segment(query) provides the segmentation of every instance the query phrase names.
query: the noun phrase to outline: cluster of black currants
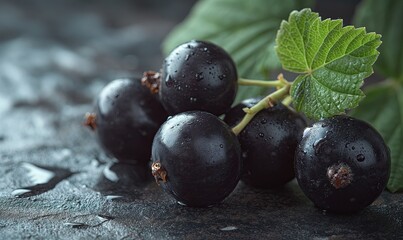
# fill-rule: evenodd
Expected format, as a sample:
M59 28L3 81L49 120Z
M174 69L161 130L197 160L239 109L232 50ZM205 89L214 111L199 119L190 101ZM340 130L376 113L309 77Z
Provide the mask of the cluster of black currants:
M98 98L96 112L87 116L87 125L96 130L100 144L112 156L122 162L129 162L141 165L151 165L151 172L160 186L181 204L194 207L205 207L220 203L234 190L240 179L248 185L261 188L276 188L282 186L296 177L303 191L319 208L339 212L351 212L360 210L373 202L383 190L388 179L390 160L389 151L379 134L369 125L361 121L344 116L338 116L315 123L308 129L305 118L285 104L278 101L269 101L266 108L260 111L239 132L239 124L245 115L245 110L261 103L262 99L248 99L231 108L237 92L238 78L236 67L230 56L221 48L211 43L202 41L191 41L175 48L164 61L161 73L146 72L142 79L119 79L112 82L103 89ZM234 130L237 125L238 131Z

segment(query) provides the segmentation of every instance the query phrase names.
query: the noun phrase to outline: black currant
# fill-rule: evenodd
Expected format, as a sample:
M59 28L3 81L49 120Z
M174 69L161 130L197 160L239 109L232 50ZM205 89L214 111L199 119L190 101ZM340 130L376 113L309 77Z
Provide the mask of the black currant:
M144 163L150 160L152 140L159 127L167 119L167 114L158 100L156 96L152 95L147 87L141 85L140 79L118 79L111 82L103 88L97 99L95 124L99 142L105 151L119 161L124 162L133 162Z
M303 137L296 151L295 167L296 171L296 177L301 188L306 195L318 208L338 213L350 213L358 211L369 205L379 196L386 186L389 177L390 169L390 153L388 148L381 136L377 131L366 122L346 116L337 116L320 121L304 131Z
M178 114L167 120L161 127L155 136L152 147L152 171L157 181L165 191L171 194L178 202L187 206L196 207L204 207L219 203L233 191L239 180L241 172L240 145L236 137L227 124L215 116L207 112L197 111L191 111Z
M263 188L271 188L280 187L294 178L294 155L298 142L302 136L303 131L307 124L303 117L299 114L278 102L275 106L263 110L258 113L238 136L242 150L242 158L244 166L244 173L242 177L242 181L253 186ZM257 103L260 99L248 99L237 105L226 114L224 121L232 125L236 124L242 119L245 114L242 110L245 107L251 107Z
M175 114L186 111L193 110L200 110L209 112L219 116L229 110L235 98L237 90L237 79L238 79L236 67L231 57L221 48L211 43L202 41L190 41L179 46L172 51L164 61L159 92L161 102L169 114Z

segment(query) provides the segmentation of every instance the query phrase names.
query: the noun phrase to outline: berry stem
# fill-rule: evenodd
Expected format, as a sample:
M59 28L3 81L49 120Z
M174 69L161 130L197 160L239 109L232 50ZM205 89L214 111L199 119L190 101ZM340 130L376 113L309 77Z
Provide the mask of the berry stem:
M278 80L257 80L253 79L239 78L238 80L238 84L240 85L247 86L251 86L270 87L275 87L280 88L285 86L290 83L286 80L284 78L282 74L281 73L278 77Z
M291 96L289 95L285 97L282 102L283 105L288 106L292 103L293 100Z
M291 84L287 82L286 85L280 88L274 92L270 94L257 103L257 104L250 108L245 108L243 109L246 114L245 115L241 122L236 125L232 130L235 134L236 135L238 135L247 125L253 118L257 113L264 109L271 107L278 101L287 98L289 95ZM279 74L279 82L281 79L282 75L280 76Z
M279 80L257 80L240 78L238 79L238 83L239 85L248 86L253 86L270 87L279 87L283 86L283 82Z

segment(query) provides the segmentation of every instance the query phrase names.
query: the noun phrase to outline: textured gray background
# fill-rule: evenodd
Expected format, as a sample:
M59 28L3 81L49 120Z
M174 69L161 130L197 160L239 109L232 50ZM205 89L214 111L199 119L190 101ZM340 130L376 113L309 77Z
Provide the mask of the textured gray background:
M149 179L149 170L136 169L129 165L113 164L111 159L104 155L96 143L92 132L81 125L84 113L92 110L93 100L104 85L112 79L136 75L145 70L160 68L162 57L159 46L163 38L175 24L184 18L193 1L122 1L118 3L110 1L45 1L20 1L0 1L0 239L7 239L183 239L221 239L377 239L382 238L403 239L403 195L386 193L360 214L349 216L332 215L318 210L307 200L294 181L281 190L269 191L256 190L240 184L235 191L223 204L207 209L196 209L181 207L161 191L157 185Z

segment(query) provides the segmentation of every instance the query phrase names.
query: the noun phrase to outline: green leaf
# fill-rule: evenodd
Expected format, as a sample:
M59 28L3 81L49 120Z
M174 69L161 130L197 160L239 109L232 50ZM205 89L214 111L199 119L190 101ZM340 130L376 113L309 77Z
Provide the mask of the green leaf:
M203 0L198 2L188 17L168 35L163 44L163 49L166 54L170 52L175 47L187 41L194 39L210 41L224 48L232 57L236 63L239 76L257 79L267 78L270 71L280 67L279 62L274 50L274 45L276 33L280 25L281 21L287 17L290 11L307 7L312 5L312 0L284 0L280 2L275 0ZM263 88L243 87L238 90L239 95L236 99L262 94L267 90Z
M383 43L379 50L381 53L378 60L375 64L375 70L378 71L386 77L397 79L403 82L403 33L402 29L403 19L403 1L399 0L367 0L362 2L357 11L354 21L358 26L365 26L370 31L375 31L381 34Z
M365 78L372 74L372 66L380 53L375 49L381 44L380 35L373 33L366 33L364 28L357 29L351 26L342 27L342 20L322 20L317 13L313 13L310 9L304 9L300 11L293 11L287 21L283 21L277 35L276 42L276 50L284 69L301 74L296 79L291 88L291 94L294 100L294 105L298 111L303 111L309 118L318 119L328 117L345 112L345 110L356 107L364 95L360 89Z
M366 89L366 98L361 103L359 107L354 110L351 114L356 117L364 120L368 122L380 132L390 149L392 162L390 179L387 187L391 192L402 191L403 189L403 149L402 145L403 141L403 88L402 84L395 81L389 81L376 86Z

